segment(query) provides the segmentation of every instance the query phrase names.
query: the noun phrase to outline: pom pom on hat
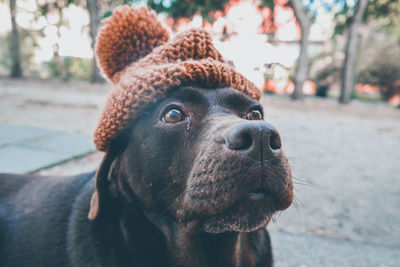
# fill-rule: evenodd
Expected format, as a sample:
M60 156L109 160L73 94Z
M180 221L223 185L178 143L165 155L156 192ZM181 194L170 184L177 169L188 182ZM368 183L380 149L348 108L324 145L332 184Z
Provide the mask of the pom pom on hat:
M146 8L142 7L136 10L127 6L123 6L114 10L112 16L103 20L104 26L100 29L96 44L95 53L97 54L99 65L106 77L112 81L115 74L123 70L126 66L151 52L154 47L164 43L169 39L169 35L166 29L162 27L161 23L157 20L157 16L154 11L150 11Z

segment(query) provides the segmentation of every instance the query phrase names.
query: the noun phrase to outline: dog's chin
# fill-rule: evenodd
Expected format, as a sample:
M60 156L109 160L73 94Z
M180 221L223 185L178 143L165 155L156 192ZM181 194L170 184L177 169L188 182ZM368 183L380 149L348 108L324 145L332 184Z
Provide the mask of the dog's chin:
M274 201L269 195L261 193L250 193L247 198L243 200L219 214L209 217L202 221L201 226L202 230L209 233L221 233L230 231L241 232L250 232L266 226L270 221L275 210L274 207Z

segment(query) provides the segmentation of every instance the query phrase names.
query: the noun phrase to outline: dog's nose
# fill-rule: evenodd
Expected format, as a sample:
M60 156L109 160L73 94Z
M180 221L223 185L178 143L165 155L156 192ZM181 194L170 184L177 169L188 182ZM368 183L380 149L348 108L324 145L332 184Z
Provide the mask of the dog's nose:
M232 150L238 150L252 158L260 161L265 160L271 158L274 154L278 153L281 146L281 140L279 134L275 128L275 127L270 124L263 121L251 121L242 123L234 127L227 132L225 136L225 143L228 148Z

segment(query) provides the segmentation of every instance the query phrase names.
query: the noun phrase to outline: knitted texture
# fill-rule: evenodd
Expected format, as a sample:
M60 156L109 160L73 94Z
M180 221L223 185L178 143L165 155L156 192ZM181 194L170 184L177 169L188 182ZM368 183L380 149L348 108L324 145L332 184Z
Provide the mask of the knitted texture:
M166 42L169 38L169 34L161 25L157 20L156 12L149 12L145 7L137 10L127 7L115 9L112 17L102 20L105 25L100 31L97 38L96 53L100 65L105 75L111 80L115 73L124 69L130 63L135 61L151 52L154 47Z
M94 135L94 141L98 150L106 151L110 143L114 139L133 122L148 105L165 97L167 91L182 86L195 86L205 88L218 88L231 87L243 92L254 99L259 100L262 92L252 83L227 64L220 54L213 45L210 35L202 29L193 29L177 35L169 40L167 32L157 20L156 14L145 8L135 9L125 6L114 11L113 16L105 20L105 24L100 30L97 41L96 52L99 64L104 73L115 85L115 89L111 92Z

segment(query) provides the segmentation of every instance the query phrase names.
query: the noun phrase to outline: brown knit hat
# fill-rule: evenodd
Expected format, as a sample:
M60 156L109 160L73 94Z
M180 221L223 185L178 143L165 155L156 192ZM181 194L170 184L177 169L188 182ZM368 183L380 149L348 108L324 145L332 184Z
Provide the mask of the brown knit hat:
M136 9L125 6L114 10L112 17L104 20L104 26L100 29L95 50L99 64L106 77L116 85L109 97L94 135L94 141L98 150L106 151L111 141L117 137L140 113L146 106L163 98L167 90L187 85L193 85L205 88L215 88L232 87L243 92L254 99L259 100L261 96L260 90L252 83L228 65L213 45L209 34L204 29L193 29L177 35L170 39L168 33L159 22L155 13L144 7Z

